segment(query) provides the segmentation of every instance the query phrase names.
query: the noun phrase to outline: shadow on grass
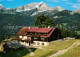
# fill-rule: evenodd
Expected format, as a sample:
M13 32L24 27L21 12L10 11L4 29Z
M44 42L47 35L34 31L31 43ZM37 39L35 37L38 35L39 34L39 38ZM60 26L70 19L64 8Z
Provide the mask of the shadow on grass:
M0 57L22 57L28 54L30 52L25 48L20 48L20 49L9 51L11 52L4 53L0 52ZM34 52L36 49L37 48L32 48L30 49Z

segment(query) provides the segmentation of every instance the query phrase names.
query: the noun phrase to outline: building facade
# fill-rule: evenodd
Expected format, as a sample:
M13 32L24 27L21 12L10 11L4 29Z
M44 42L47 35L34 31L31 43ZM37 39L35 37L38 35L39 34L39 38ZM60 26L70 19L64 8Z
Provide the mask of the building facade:
M21 45L26 46L32 45L33 46L45 46L49 45L50 42L54 40L60 39L61 38L61 34L59 30L56 28L43 28L31 27L32 28L28 27L24 27L16 34L20 37L14 39L17 40L18 40Z

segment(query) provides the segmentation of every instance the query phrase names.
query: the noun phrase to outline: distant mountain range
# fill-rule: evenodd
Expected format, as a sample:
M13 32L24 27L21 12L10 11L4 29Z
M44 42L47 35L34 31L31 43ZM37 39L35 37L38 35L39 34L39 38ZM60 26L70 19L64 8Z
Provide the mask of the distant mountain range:
M40 12L41 12L49 10L57 10L61 11L64 10L60 7L56 7L54 8L48 7L48 5L43 2L39 3L35 3L37 2L33 3L23 6L21 6L17 8L16 9L15 7L16 11L22 12L20 11L29 11L33 9L37 9L39 13Z
M75 10L77 11L72 11L64 9L63 10L60 6L52 8L48 6L48 5L43 2L39 3L35 2L24 6L20 6L14 9L8 8L4 8L3 5L0 4L0 30L1 28L0 34L5 35L15 35L22 27L27 26L33 26L34 22L34 21L36 18L36 16L43 14L50 17L55 23L57 27L57 24L59 24L63 23L67 29L78 30L80 30L80 21L79 23L80 19L80 9Z
M39 2L35 2L27 5L21 6L20 6L16 8L13 9L9 8L4 8L3 5L0 4L0 10L4 9L5 10L15 10L16 12L29 11L35 9L37 9L39 13L40 12L41 12L49 10L55 10L62 11L66 9L63 9L59 6L51 8L52 7L48 7L48 5L43 2L37 3ZM77 11L73 11L76 13L80 13L80 9L75 10Z

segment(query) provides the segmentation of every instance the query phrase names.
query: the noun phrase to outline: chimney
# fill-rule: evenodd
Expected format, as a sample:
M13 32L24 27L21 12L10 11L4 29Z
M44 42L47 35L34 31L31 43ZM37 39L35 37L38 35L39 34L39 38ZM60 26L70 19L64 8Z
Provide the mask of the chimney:
M50 28L50 26L47 27Z
M38 26L37 29L39 28Z
M31 27L29 27L27 28L31 29Z

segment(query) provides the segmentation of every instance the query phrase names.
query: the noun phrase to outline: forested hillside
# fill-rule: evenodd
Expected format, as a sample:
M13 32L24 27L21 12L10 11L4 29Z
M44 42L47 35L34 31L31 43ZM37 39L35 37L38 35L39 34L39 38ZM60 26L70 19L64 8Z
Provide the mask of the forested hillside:
M0 30L1 28L0 34L3 35L15 35L22 27L26 26L30 26L30 27L34 26L34 21L36 18L36 16L38 16L42 14L46 15L47 16L54 21L56 25L55 26L59 25L60 24L64 24L64 26L68 29L75 30L79 31L77 30L80 30L80 21L79 23L80 19L80 14L76 13L72 14L71 15L72 11L66 10L61 11L55 10L51 10L40 12L38 12L38 9L33 9L29 11L16 12L15 10L0 10Z

